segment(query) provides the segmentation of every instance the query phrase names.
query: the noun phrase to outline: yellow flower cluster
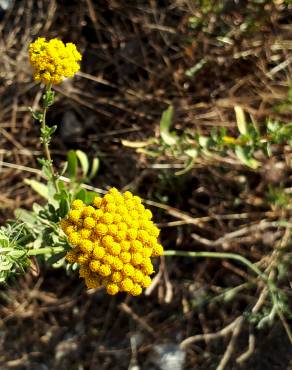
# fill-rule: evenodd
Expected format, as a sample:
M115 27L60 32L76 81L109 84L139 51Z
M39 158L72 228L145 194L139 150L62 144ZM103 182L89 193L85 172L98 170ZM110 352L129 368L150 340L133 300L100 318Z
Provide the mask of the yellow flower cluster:
M66 258L69 263L77 262L80 266L79 275L84 279L88 288L93 288L105 286L108 294L114 295L121 291L135 296L142 293L142 288L148 287L151 283L150 275L154 272L151 257L163 255L163 248L157 239L160 231L151 220L153 214L142 205L141 198L127 191L123 195L116 188L111 188L103 198L99 197L94 198L93 205L87 206L80 200L73 201L72 206L67 218L61 221L61 226L74 248L66 254Z
M34 76L35 80L43 82L45 84L57 84L61 82L64 77L73 77L80 67L79 64L82 58L76 47L73 43L66 43L66 46L60 39L52 39L48 41L44 38L39 38L29 45L29 56L30 62L34 69Z

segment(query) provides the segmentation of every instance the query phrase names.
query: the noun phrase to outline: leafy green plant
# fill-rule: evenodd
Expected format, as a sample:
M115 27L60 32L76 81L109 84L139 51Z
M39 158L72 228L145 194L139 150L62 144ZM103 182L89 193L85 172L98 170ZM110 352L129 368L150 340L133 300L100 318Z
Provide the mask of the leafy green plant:
M175 173L178 175L184 174L195 166L196 162L203 159L211 160L215 161L219 158L226 158L230 157L233 160L237 159L242 164L252 169L256 169L261 166L261 162L257 158L261 152L265 157L271 157L272 145L287 145L292 146L292 123L287 124L283 124L279 122L268 121L263 129L261 133L256 124L252 123L247 123L242 108L238 106L235 107L236 122L239 134L235 136L230 136L225 128L216 129L212 129L209 136L188 130L181 134L170 131L173 120L174 109L171 105L167 110L163 112L160 124L160 135L158 139L154 140L150 139L143 144L135 145L135 143L123 142L124 146L136 147L137 151L156 157L163 156L163 158L174 161L179 161L184 163L184 169Z

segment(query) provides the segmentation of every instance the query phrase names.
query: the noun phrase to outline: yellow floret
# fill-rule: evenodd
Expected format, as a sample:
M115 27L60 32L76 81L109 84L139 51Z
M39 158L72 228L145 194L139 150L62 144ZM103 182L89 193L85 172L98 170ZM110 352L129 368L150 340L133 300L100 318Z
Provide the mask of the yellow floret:
M137 283L141 282L144 278L145 275L138 269L135 269L134 273L132 277L133 281Z
M121 251L121 246L117 243L113 242L112 244L108 246L108 252L112 254L113 255L119 255Z
M122 216L120 214L116 213L114 216L114 218L113 222L117 224L122 221Z
M79 234L82 239L89 239L92 233L92 231L88 229L84 228L82 229L80 229Z
M93 252L92 254L94 258L98 259L102 259L104 257L105 253L105 249L102 247L98 245L94 246Z
M62 219L60 222L60 226L63 231L65 231L66 228L72 225L71 224L67 219Z
M134 210L135 206L135 203L131 200L126 200L125 204L128 210Z
M91 216L93 218L98 221L100 220L103 215L103 210L101 209L96 209Z
M148 242L147 240L147 244L150 248L154 248L154 247L157 243L157 238L153 237L155 236L150 236Z
M129 200L133 198L133 195L130 191L126 191L123 195L125 200Z
M114 224L110 224L109 226L108 224L108 233L113 236L115 236L117 234L118 230L118 226Z
M96 225L94 229L95 233L99 236L101 236L106 235L108 231L108 227L104 224L102 223L100 223Z
M65 257L68 262L72 264L76 262L77 261L78 253L77 255L76 251L72 250L72 251L67 252L66 257Z
M106 285L106 290L109 295L114 295L118 293L119 292L119 288L117 284L111 283L110 283Z
M128 227L126 223L124 222L119 222L117 226L119 231L127 231L128 229Z
M141 252L141 253L143 257L143 258L147 258L151 257L152 253L152 248L146 247L144 247Z
M80 254L77 259L77 262L82 265L82 264L86 264L89 260L89 256L86 254Z
M134 275L135 271L134 267L131 264L127 263L128 264L124 264L123 269L120 271L126 276L132 277Z
M102 198L98 196L95 196L93 201L93 205L97 208L98 208L100 207L102 202Z
M121 251L125 252L129 251L129 250L131 246L131 242L127 240L124 240L120 242L121 250Z
M160 244L155 244L152 251L152 257L155 257L162 256L164 251L162 245Z
M123 277L122 273L118 271L115 271L111 276L111 278L114 283L118 283L122 281Z
M137 296L141 294L142 293L142 289L140 285L138 284L134 284L130 292L129 293L134 296Z
M140 265L143 260L143 258L141 254L139 253L134 253L132 254L131 255L131 263L135 266Z
M101 264L99 268L98 272L102 277L106 277L110 275L111 274L111 270L110 266L105 264Z
M129 278L124 278L119 284L119 286L122 291L129 292L131 291L134 285L132 280Z
M144 259L143 263L141 264L142 270L146 275L151 275L154 271L153 266L150 259Z
M68 235L68 240L70 244L71 242L71 244L76 246L78 245L80 241L80 237L78 232L74 232Z
M114 212L115 212L117 208L115 204L113 203L110 203L106 204L104 208L106 212L108 212L112 214L114 214Z
M89 262L89 267L91 271L95 272L99 272L99 269L101 264L99 260L91 260L90 264Z
M154 225L153 224L152 230L151 228L150 232L153 236L157 238L159 236L160 232L159 228Z
M136 206L141 204L142 200L139 196L133 196L132 200L135 202Z
M152 281L150 277L148 276L144 276L142 280L141 281L141 286L144 288L146 288L150 286Z
M93 229L94 228L96 224L95 221L92 217L86 217L84 220L83 224L84 228L91 229Z
M120 230L116 233L115 238L115 240L119 242L120 242L126 239L127 233L126 231Z
M149 238L149 235L147 231L143 230L138 230L137 235L137 239L144 243L144 244L148 242Z
M71 207L73 208L71 209L77 210L81 210L84 206L84 204L82 200L78 199L77 199L73 201Z
M130 215L132 218L134 220L138 219L139 215L139 212L136 210L132 210L131 212L130 210Z
M85 277L85 283L88 289L95 289L100 287L101 286L100 281L101 280L97 277L94 277L90 275L91 276Z
M115 198L114 194L111 194L107 193L103 198L103 199L102 203L105 204L111 203L115 204Z
M90 276L91 276L91 270L86 266L81 266L79 270L79 276L84 278Z
M87 239L84 239L80 241L79 246L80 250L86 254L90 254L92 252L93 248L93 242Z
M117 257L114 257L113 261L111 267L112 265L113 270L119 271L122 270L123 266L123 262Z
M126 206L122 205L121 205L117 208L117 212L121 215L122 215L122 218L124 215L128 215L129 213L129 212Z
M101 240L101 244L106 248L110 247L114 242L114 240L112 236L110 235L105 235Z
M106 253L103 258L102 260L104 264L107 264L111 266L114 262L114 258L115 258L114 256L108 253Z
M135 253L136 252L141 252L143 248L143 247L142 243L138 240L135 240L131 241L131 252Z
M127 237L131 240L132 240L136 239L137 235L137 229L133 229L131 228L127 230Z
M128 252L122 252L119 257L123 263L129 263L131 260L131 254Z
M76 230L75 224L74 226L72 225L69 226L67 226L64 232L66 232L64 233L68 236Z
M68 219L75 224L77 224L81 216L81 211L79 210L70 210L68 214Z
M108 212L104 213L100 220L102 222L106 224L110 224L112 223L114 218L112 214Z
M85 207L82 211L82 214L84 218L89 217L93 215L95 211L94 207L90 206Z

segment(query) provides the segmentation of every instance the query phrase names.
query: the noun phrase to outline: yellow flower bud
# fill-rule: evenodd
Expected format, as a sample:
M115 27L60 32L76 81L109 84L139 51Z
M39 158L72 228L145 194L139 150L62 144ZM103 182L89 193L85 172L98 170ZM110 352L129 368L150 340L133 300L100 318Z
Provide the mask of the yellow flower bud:
M71 207L73 208L71 209L77 210L81 210L84 206L84 204L82 200L78 199L77 199L73 201Z
M94 218L90 217L86 217L84 220L83 224L84 228L91 229L93 229L94 228L96 224Z
M152 257L157 257L163 255L163 249L162 245L158 244L155 244L152 251Z
M91 260L90 264L89 262L89 267L91 271L95 272L99 272L99 269L101 264L99 260Z
M119 288L117 284L111 283L110 283L106 285L106 290L109 295L114 295L118 293L119 292Z
M94 214L95 210L92 206L88 206L86 207L82 210L82 214L84 218L92 216Z
M140 295L142 293L142 289L140 285L138 284L134 284L130 292L132 294L130 295L136 296Z
M76 246L78 245L80 241L80 237L78 232L74 232L68 235L68 240L71 244Z
M75 224L77 224L81 216L81 211L79 210L70 210L68 214L68 219Z
M99 268L99 271L98 272L101 276L106 277L110 275L111 273L111 269L109 265L101 264Z
M97 208L98 208L100 207L102 202L102 198L98 196L95 196L93 201L93 205Z
M118 283L122 281L123 277L122 273L119 271L115 271L114 273L113 271L112 277L111 275L112 280L114 283Z
M87 239L84 239L80 241L79 246L80 250L84 253L86 254L90 254L92 252L93 248L93 242Z
M124 278L119 284L119 286L122 291L129 292L131 291L134 285L132 280L129 278Z
M94 258L99 259L99 260L103 258L105 254L105 248L102 247L98 245L96 246L94 246L93 252L92 254Z
M141 254L139 253L134 253L132 254L131 255L131 263L135 266L140 265L143 260L143 258Z

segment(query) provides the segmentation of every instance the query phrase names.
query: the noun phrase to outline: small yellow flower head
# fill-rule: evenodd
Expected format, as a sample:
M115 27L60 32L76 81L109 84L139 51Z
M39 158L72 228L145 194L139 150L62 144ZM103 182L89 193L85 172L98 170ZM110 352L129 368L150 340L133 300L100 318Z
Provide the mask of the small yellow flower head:
M163 255L163 248L158 241L159 229L153 224L151 211L144 207L140 198L128 191L123 194L113 187L104 197L95 197L92 205L87 206L80 200L74 201L66 219L61 221L61 227L67 236L69 242L75 247L65 256L69 263L77 262L80 266L79 275L83 278L88 288L105 287L108 294L114 295L120 292L125 292L134 296L140 295L143 288L147 288L151 283L151 275L154 271L151 258Z
M89 229L90 229L94 228L96 224L94 219L91 217L86 217L83 222L83 224L84 228Z
M76 47L73 43L68 43L64 44L61 40L55 38L48 41L44 38L41 37L29 45L29 59L34 71L34 79L48 85L49 84L59 84L64 78L73 77L76 72L80 69L79 63L82 58Z

